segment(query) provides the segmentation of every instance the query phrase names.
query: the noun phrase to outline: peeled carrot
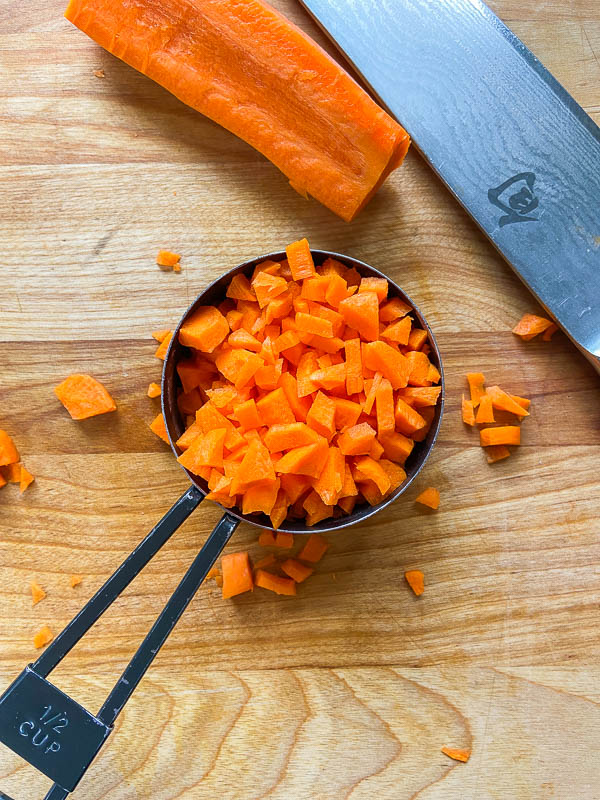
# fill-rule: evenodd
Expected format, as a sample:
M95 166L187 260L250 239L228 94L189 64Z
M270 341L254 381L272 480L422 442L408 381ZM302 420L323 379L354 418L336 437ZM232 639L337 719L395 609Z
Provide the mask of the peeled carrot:
M163 342L166 337L173 333L171 331L166 329L164 330L159 330L152 332L151 336L157 341L159 342L159 344Z
M70 0L65 17L105 48L170 91L183 101L251 144L278 167L303 197L308 193L348 221L356 215L391 171L400 165L409 146L409 137L325 51L277 11L259 0L236 3L219 0L184 5L176 0L142 0L133 6L123 0L106 3L101 0Z
M20 486L20 493L22 494L31 484L35 479L33 475L21 464L20 473L20 478L19 482Z
M440 499L440 494L438 489L432 487L428 487L415 498L415 501L421 504L429 507L435 510L439 507Z
M464 394L462 397L462 419L464 423L474 427L475 424L475 416L473 404L471 400L465 398Z
M497 445L491 445L486 447L485 452L488 464L494 463L497 461L505 459L511 455L510 451L506 445L499 444Z
M162 268L172 268L178 264L181 258L181 255L171 252L167 250L159 250L156 260L157 264Z
M0 466L10 465L19 462L19 454L10 435L5 430L0 430Z
M272 574L262 569L257 569L255 575L255 585L259 587L267 589L281 595L296 595L296 582L290 578L286 578Z
M503 426L492 428L483 428L480 432L480 442L482 447L486 447L490 445L520 445L520 428L516 426Z
M297 583L303 582L305 580L314 572L314 569L301 563L295 559L289 558L280 565L283 572L284 572Z
M54 637L54 636L50 628L45 624L35 635L33 638L33 643L36 648L39 649L43 647L49 643Z
M489 393L481 396L475 419L476 424L486 424L495 422L493 411L493 398Z
M149 426L152 431L167 444L170 444L162 412L156 416Z
M405 572L405 579L416 596L422 595L424 591L424 573L419 570L410 570Z
M31 592L32 598L32 604L34 606L46 597L46 593L44 590L36 581L32 581L30 585Z
M71 588L75 588L77 585L81 584L83 579L81 575L71 575L69 579L69 581Z
M552 326L552 321L538 315L526 313L521 319L517 325L511 330L514 334L520 337L525 341L529 341Z
M465 763L470 759L471 751L466 749L460 749L448 747L442 747L441 752L454 760L459 761Z
M551 341L552 337L558 330L558 325L553 323L543 332L542 339L544 341Z
M492 386L487 388L487 394L489 395L494 408L507 411L522 417L528 416L529 412L524 408L510 395L505 392L498 386Z
M161 394L161 389L159 385L155 382L151 382L148 387L147 394L148 397L153 398L159 397Z
M320 534L312 533L303 548L298 555L299 559L313 563L317 563L322 558L329 546L326 540Z
M84 374L75 374L68 377L54 389L56 395L74 420L79 420L116 410L116 405L113 399L104 386L92 376Z
M476 408L480 401L481 396L485 394L485 387L484 389L485 378L482 373L467 373L467 380L469 385L471 400L474 408Z
M221 559L221 568L223 581L222 588L222 595L225 600L245 592L252 590L254 585L248 552L239 552L224 555Z

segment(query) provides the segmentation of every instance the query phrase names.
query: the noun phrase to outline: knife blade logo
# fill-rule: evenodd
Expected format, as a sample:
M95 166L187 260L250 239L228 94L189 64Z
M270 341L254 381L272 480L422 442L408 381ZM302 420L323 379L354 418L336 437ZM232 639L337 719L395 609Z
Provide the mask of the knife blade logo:
M534 187L536 176L534 172L523 172L515 175L505 181L497 187L488 189L488 200L505 214L498 219L500 227L514 223L532 221L538 221L538 217L529 215L539 206L539 201L534 192Z

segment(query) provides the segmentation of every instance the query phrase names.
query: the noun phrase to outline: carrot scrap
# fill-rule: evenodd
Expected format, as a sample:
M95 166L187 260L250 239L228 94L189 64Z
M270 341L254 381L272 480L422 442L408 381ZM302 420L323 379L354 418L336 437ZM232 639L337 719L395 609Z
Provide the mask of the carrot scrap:
M484 386L485 382L485 376L481 373L467 373L467 380L469 385L471 400L474 408L476 408L480 401L481 396L485 395L485 390Z
M259 587L267 589L279 595L288 595L292 596L296 595L296 582L292 579L278 576L261 569L257 569L255 575L255 585Z
M439 507L440 499L440 494L438 489L432 487L428 487L415 498L415 502L422 504L435 510Z
M493 398L489 393L481 396L475 419L476 424L487 424L495 422L493 411Z
M233 553L222 556L221 561L221 568L223 581L222 590L222 595L224 599L228 599L232 597L248 591L252 591L254 585L251 567L248 552L243 552Z
M534 314L526 313L512 330L514 334L520 337L525 341L531 340L552 326L552 321L540 316Z
M471 400L465 398L464 394L462 397L462 419L464 423L474 427L475 424L475 416L473 404Z
M404 573L407 582L416 596L422 595L424 591L424 573L419 570L409 570Z
M70 576L69 580L71 588L73 588L82 583L83 577L80 575L75 575L75 574Z
M151 382L148 387L147 394L148 398L155 398L161 396L161 389L159 385L155 382Z
M512 454L506 445L499 444L497 445L491 445L485 448L485 452L487 460L487 462L491 464L508 457Z
M297 583L303 582L305 580L314 572L314 569L301 563L295 559L289 558L280 565L283 572L284 572Z
M172 338L172 332L169 332L166 336L160 343L154 354L156 358L164 361Z
M322 558L329 546L328 542L320 535L313 532L309 537L306 543L298 555L299 559L313 563L317 563Z
M0 474L4 475L5 479L11 483L20 483L21 475L21 463L17 461L10 464L6 465L0 470Z
M480 443L482 447L486 447L490 445L520 445L520 428L517 426L503 426L492 428L483 428L480 432Z
M529 412L524 408L510 395L505 392L498 386L492 386L487 388L487 393L490 397L495 409L507 411L521 417L528 416Z
M73 374L68 377L54 389L55 394L74 420L80 420L116 410L116 405L112 397L103 385L89 374Z
M0 430L0 466L4 466L13 464L19 462L19 454L10 435L5 430Z
M167 444L170 444L162 412L161 411L154 419L149 426L152 431Z
M166 329L164 330L158 330L151 333L152 338L159 342L159 344L163 342L166 337L173 333L171 331Z
M32 604L34 606L46 597L47 595L43 588L35 581L31 581L30 586L32 598Z
M19 482L21 494L28 488L35 479L33 475L21 464L20 473L20 478Z
M35 648L39 649L47 645L54 637L54 636L50 628L45 624L33 637L33 643Z
M167 250L160 250L157 255L156 262L159 267L167 269L171 269L178 264L182 256Z
M471 750L465 749L460 749L448 747L442 747L441 752L454 760L466 763L469 759L471 755Z

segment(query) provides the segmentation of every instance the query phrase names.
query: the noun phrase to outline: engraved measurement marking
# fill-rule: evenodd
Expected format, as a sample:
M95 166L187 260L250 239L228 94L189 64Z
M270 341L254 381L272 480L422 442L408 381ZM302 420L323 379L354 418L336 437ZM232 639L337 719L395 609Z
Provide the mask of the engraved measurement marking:
M522 172L513 176L494 188L488 189L488 200L505 214L498 219L500 227L514 223L532 221L538 221L538 216L529 216L539 205L539 201L534 192L534 187L536 176L534 172Z
M50 705L43 707L43 712L37 721L27 720L21 723L19 730L20 735L29 739L34 747L44 748L44 754L60 752L61 747L60 743L54 739L50 740L50 733L47 731L52 731L60 735L63 729L67 727L69 722L66 712L59 711L53 713L53 707Z

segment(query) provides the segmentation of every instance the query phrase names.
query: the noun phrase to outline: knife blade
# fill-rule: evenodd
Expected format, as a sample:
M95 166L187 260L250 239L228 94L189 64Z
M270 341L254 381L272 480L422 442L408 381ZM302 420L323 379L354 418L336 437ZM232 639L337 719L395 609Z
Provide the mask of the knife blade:
M343 53L382 104L404 126L429 164L554 319L600 372L600 129L524 44L479 0L300 0Z

